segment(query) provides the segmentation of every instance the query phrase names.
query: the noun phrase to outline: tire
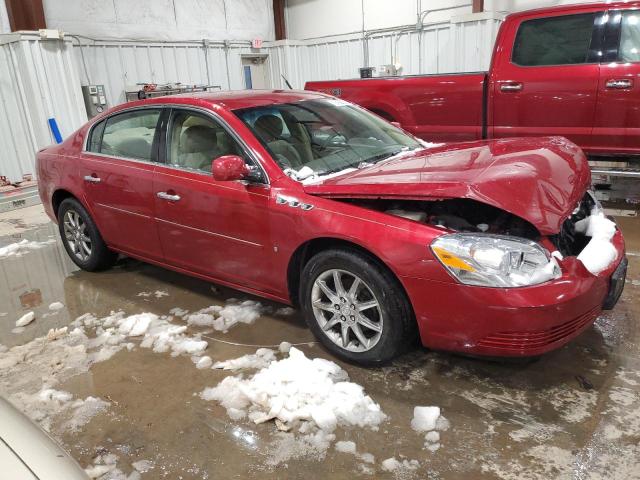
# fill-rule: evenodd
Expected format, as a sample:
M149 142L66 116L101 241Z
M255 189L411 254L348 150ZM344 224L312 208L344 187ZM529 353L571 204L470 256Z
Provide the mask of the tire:
M75 198L66 198L60 205L58 211L58 225L61 238L66 251L74 263L84 270L89 271L98 271L107 269L113 266L119 255L108 248L90 215L82 205Z
M411 306L405 293L395 276L374 258L353 249L330 249L317 254L310 259L303 269L300 291L300 301L306 322L320 343L333 354L343 360L364 366L375 366L387 363L397 356L409 345L416 330L416 324ZM336 287L336 272L342 287L343 296L335 295L340 289ZM345 325L347 330L347 343L345 349L344 338ZM355 296L351 291L357 282ZM359 340L364 337L366 344ZM347 314L360 311L355 315ZM328 287L328 292L322 285ZM364 314L366 322L362 320ZM374 303L378 305L369 307Z

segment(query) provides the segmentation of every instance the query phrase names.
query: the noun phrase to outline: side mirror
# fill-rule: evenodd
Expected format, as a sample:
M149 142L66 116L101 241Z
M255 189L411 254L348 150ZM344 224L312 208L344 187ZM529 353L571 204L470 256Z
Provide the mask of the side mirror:
M214 159L212 163L212 172L213 178L217 181L230 181L241 180L251 172L242 158L236 155L226 155Z

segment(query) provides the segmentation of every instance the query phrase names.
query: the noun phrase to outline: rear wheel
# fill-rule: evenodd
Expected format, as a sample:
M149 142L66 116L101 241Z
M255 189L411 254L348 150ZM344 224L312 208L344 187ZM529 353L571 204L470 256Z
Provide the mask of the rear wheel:
M307 323L316 337L330 352L347 361L364 365L375 365L388 362L400 353L409 342L415 324L409 303L403 290L394 276L373 258L356 250L336 249L318 253L307 263L302 274L301 301Z
M60 205L58 212L58 225L63 244L72 261L81 268L88 271L97 271L109 268L115 264L118 255L107 247L90 215L82 205L75 198L67 198Z

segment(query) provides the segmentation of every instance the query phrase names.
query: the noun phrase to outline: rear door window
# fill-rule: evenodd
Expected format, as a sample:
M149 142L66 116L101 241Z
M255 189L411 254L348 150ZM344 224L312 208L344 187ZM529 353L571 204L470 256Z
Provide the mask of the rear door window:
M626 11L622 13L620 36L619 60L623 62L640 62L640 11Z
M157 126L161 111L160 109L142 109L115 115L107 119L99 149L99 153L112 156L147 161L155 161L153 147ZM90 145L94 144L93 137Z
M518 30L514 44L512 59L513 63L522 66L536 66L582 64L588 62L589 52L593 31L596 13L550 17L523 21Z

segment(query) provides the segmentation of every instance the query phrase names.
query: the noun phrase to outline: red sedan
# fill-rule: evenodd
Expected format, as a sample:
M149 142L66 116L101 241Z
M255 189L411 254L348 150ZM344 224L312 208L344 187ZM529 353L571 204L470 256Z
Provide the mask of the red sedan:
M111 267L119 253L301 308L311 330L326 348L343 359L370 365L392 360L418 333L424 345L431 348L494 356L535 356L563 345L590 326L603 308L613 308L624 286L626 263L622 236L589 192L590 172L583 152L564 138L512 139L433 146L426 144L358 106L319 93L286 91L239 91L167 97L121 105L95 118L60 144L40 151L37 156L40 196L50 217L58 223L63 243L74 263L90 272Z

